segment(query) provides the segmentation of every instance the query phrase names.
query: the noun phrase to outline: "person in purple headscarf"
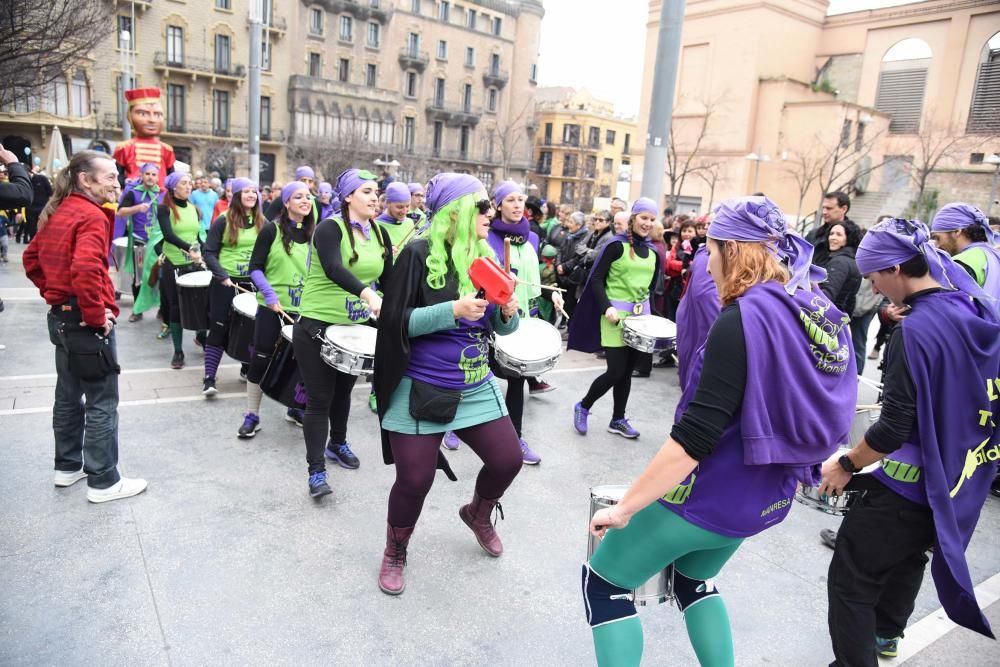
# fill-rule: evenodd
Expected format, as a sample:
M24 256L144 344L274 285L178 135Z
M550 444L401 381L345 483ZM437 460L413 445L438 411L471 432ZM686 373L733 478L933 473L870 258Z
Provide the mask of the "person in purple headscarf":
M144 249L149 237L150 228L156 216L156 206L163 197L159 185L159 166L152 163L146 163L140 168L141 178L138 182L127 184L118 205L116 217L127 219L125 233L128 237L128 247L126 253L125 264L120 270L133 275L132 285L133 305L137 301L141 286L148 277L142 265L143 251L136 248ZM128 322L136 322L142 319L142 311L134 308Z
M522 456L515 431L488 363L490 334L506 335L517 329L519 319L516 295L500 307L478 297L468 274L474 259L495 255L485 241L493 208L482 182L469 174L446 173L435 176L428 185L427 200L431 225L426 237L408 243L398 257L379 323L374 380L381 430L384 463L395 465L396 479L389 495L386 544L378 580L380 589L391 596L403 593L408 544L435 476L435 465L456 480L440 448L442 433L454 430L483 461L471 502L458 511L487 555L499 558L504 547L490 519L501 498L522 467Z
M266 224L257 236L249 262L250 276L258 290L251 359L247 371L247 410L237 434L240 439L253 438L260 429L260 408L263 392L261 385L286 321L281 314L297 319L302 306L304 286L310 254L310 241L317 223L308 187L302 182L294 181L282 187L278 201L282 202L282 210L275 220ZM296 386L296 396L289 397L285 420L302 428L304 421L304 402Z
M662 261L648 238L658 215L655 203L646 197L634 202L625 235L614 235L595 261L569 324L568 348L592 353L603 347L607 366L606 372L594 380L584 398L574 406L574 426L580 434L587 434L590 410L595 402L612 389L614 401L612 415L607 430L630 439L637 438L640 433L626 420L625 411L630 391L632 374L642 353L624 344L620 321L632 315L651 314L649 299L657 281Z
M318 187L317 204L319 211L319 220L324 220L333 216L339 214L339 203L334 194L334 187L329 183L324 181L320 183Z
M909 311L890 335L885 354L881 418L848 453L823 465L822 493L838 494L846 487L865 491L864 501L852 505L840 528L828 574L829 628L837 665L876 665L876 653L895 655L922 580L928 548L934 547L932 574L941 604L952 621L992 638L989 622L979 609L964 552L970 540L1000 459L1000 433L995 416L1000 408L1000 326L995 303L957 263L930 242L930 232L922 222L892 218L872 227L861 242L856 259L860 272L871 280L875 290ZM882 465L871 475L854 474L877 461Z
M320 217L321 210L317 201L317 181L315 172L311 166L303 165L296 168L294 173L295 181L306 185L315 210L314 217L318 220L325 220L327 217ZM276 196L268 205L265 211L265 218L268 220L274 220L281 214L283 206L281 201L281 197Z
M817 484L821 465L848 435L854 410L834 410L831 406L855 405L856 382L846 315L837 311L824 294L810 284L811 246L789 230L779 209L765 197L745 197L720 204L708 233L708 269L724 307L694 362L692 377L681 398L680 415L663 447L617 505L596 512L591 523L591 534L604 538L583 570L583 591L599 664L638 665L642 657L642 630L629 593L668 566L691 644L701 664L731 665L735 662L728 613L713 580L745 539L779 523L788 515L799 482Z
M411 199L411 195L408 186L400 182L394 182L389 184L385 192L386 202L385 208L375 220L385 228L391 240L394 255L398 255L404 244L410 240L415 232L414 219L408 215Z
M429 225L425 205L426 191L424 187L421 183L414 182L407 185L411 195L410 214L415 215L414 221L417 231L419 237L425 233Z
M309 476L308 481L309 493L314 499L333 493L327 481L326 458L346 469L356 469L361 465L346 438L352 391L358 376L334 369L323 360L324 335L331 325L368 325L373 317L378 317L383 302L378 290L389 282L392 269L392 251L390 239L383 228L374 222L378 194L375 175L368 171L351 168L341 173L337 180L335 193L341 202L341 215L318 223L312 239L312 251L302 296L301 316L293 330L294 352L306 387L307 401L303 426Z
M205 263L214 276L209 288L209 332L206 340L203 385L203 395L210 397L217 393L216 376L229 335L230 314L236 286L249 291L253 285L249 270L250 257L257 237L265 222L262 210L257 184L247 178L234 178L232 184L233 198L229 209L213 222L208 232L204 248ZM242 362L241 375L246 375L249 350L240 351L243 357L237 359Z
M1000 242L1000 235L993 231L985 214L975 206L963 203L952 203L941 208L935 216L931 227L932 237L939 247L953 257L954 261L963 267L990 296L1000 300L1000 251L996 247Z

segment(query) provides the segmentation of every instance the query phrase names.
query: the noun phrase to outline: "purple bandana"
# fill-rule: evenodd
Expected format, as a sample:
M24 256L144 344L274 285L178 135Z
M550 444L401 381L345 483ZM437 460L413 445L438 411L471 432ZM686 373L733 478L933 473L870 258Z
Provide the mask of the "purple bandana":
M634 215L643 212L648 213L654 216L658 215L656 204L652 199L645 197L641 197L635 201L631 209L631 213Z
M428 184L426 204L428 211L428 220L432 219L437 212L452 202L466 195L473 194L485 189L482 183L472 175L453 173L448 172L435 175Z
M919 221L896 218L883 221L872 227L862 240L856 255L856 262L861 274L865 275L896 266L918 255L923 255L930 269L930 276L942 286L963 291L978 302L991 314L994 321L1000 320L997 301L980 288L973 278L946 253L930 243L930 233L926 225ZM711 225L714 232L716 221Z
M328 182L324 182L326 181L320 183L317 190L320 195L327 194L332 196L334 192L333 186Z
M300 190L308 192L308 187L302 181L294 181L287 184L281 189L281 198L282 204L286 206L291 197Z
M168 191L173 191L174 189L185 176L190 176L185 172L175 171L166 177L165 186Z
M375 182L376 178L369 172L350 167L338 176L336 185L335 192L342 204L344 199L364 184L368 182Z
M504 181L497 185L493 193L493 199L498 206L509 194L516 193L524 194L521 188L517 183L507 180L509 181Z
M386 189L386 201L388 204L397 203L409 203L411 198L409 189L404 183L394 182L388 185Z
M932 232L959 231L969 226L978 225L985 230L988 243L994 246L1000 244L1000 235L993 231L985 214L978 208L966 203L951 203L941 208L935 215L931 228Z
M146 171L151 170L158 174L161 168L157 164L151 163L144 163L140 169L140 174L146 173Z
M363 236L366 240L370 240L371 236L371 222L363 223L352 220L350 220L349 225L350 227L359 231Z
M414 182L407 185L409 191L411 195L414 194L425 192L425 188L422 184Z
M257 184L248 178L243 178L241 177L233 179L231 186L232 186L232 191L234 195L239 192L245 189L251 189L256 190L258 189Z
M516 223L508 223L499 216L490 222L490 228L491 230L505 237L509 237L514 245L520 245L524 243L528 240L530 232L530 224L527 218L522 218L520 222Z
M295 178L297 179L306 178L315 179L315 173L313 169L308 166L301 166L295 169Z
M820 271L811 270L814 247L800 236L788 229L782 212L771 200L763 196L749 196L729 200L721 204L715 209L713 221L708 229L708 237L718 241L763 242L779 260L785 264L791 275L784 289L791 295L798 289L811 290L810 281L820 277ZM825 280L825 271L821 276Z

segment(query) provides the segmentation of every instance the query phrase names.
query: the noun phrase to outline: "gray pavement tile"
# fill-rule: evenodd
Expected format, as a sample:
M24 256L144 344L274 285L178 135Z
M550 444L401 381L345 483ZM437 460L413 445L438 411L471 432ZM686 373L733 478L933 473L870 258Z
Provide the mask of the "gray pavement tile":
M936 667L940 665L961 665L965 667L995 667L1000 664L1000 643L962 628L955 628L933 644L905 662L908 667ZM984 610L995 632L1000 628L1000 602L995 602Z

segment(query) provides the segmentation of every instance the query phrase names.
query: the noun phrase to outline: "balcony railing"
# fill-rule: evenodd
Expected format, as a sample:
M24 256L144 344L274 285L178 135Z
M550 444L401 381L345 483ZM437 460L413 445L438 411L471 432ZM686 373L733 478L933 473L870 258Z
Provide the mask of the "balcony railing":
M368 0L316 0L316 4L323 6L327 11L333 14L339 14L346 13L350 14L360 21L374 20L382 24L387 24L394 10L392 3L388 1L377 3L379 7L372 7Z
M471 105L464 105L460 107L450 107L443 103L437 100L433 100L427 103L426 111L429 117L433 120L440 120L451 126L472 125L477 125L481 117L483 112L481 107L475 107Z
M405 69L414 69L421 73L424 71L430 60L428 52L404 47L400 52L398 57L400 65Z
M284 34L287 30L287 21L285 17L272 15L269 19L265 18L263 22L263 28L271 32L279 35ZM248 19L248 25L249 23L249 17Z
M289 76L288 87L290 93L298 91L327 95L335 98L344 96L367 100L372 102L390 104L399 104L399 95L396 91L371 87L329 79L299 75Z
M495 87L501 89L505 87L509 80L509 72L497 69L491 69L484 72L483 77L484 84L488 87Z
M190 56L183 56L179 58L168 58L167 52L157 51L154 55L154 69L162 71L167 75L174 71L188 74L195 78L202 75L207 75L215 79L226 79L236 81L243 79L247 73L244 65L229 63L224 64L218 63L213 59Z
M179 127L169 127L164 134L204 137L213 137L241 141L246 141L248 137L248 127L230 124L225 127L217 127L211 122L187 120Z

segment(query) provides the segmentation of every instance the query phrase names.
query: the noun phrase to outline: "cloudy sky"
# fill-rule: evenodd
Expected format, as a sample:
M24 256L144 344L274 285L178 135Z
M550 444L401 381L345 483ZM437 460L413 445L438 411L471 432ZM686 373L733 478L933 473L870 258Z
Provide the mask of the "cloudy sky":
M539 65L539 84L545 86L565 85L578 88L585 87L599 97L613 101L618 112L636 115L639 105L643 57L645 46L645 28L648 0L544 0L546 15L543 21ZM913 0L831 0L829 13L834 14L894 5L906 4ZM605 11L609 5L614 7L614 11Z

